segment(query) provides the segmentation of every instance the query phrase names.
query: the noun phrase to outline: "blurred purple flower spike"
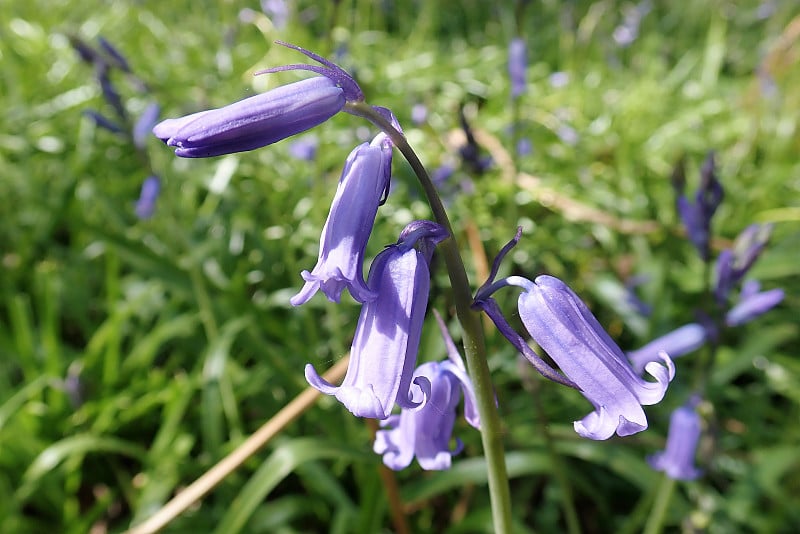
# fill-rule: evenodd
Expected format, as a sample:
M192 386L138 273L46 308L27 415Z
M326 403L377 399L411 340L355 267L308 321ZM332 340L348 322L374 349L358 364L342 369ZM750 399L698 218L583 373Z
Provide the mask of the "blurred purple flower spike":
M511 95L515 100L525 92L526 86L527 51L525 41L519 37L514 37L509 44L508 61L508 69L511 86Z
M710 254L710 231L712 218L723 198L724 191L716 175L714 152L709 152L701 168L700 175L700 183L695 194L694 202L688 200L684 193L685 187L685 180L683 168L683 160L680 161L673 175L673 184L678 194L676 205L678 213L687 231L688 237L698 251L702 260L708 261Z

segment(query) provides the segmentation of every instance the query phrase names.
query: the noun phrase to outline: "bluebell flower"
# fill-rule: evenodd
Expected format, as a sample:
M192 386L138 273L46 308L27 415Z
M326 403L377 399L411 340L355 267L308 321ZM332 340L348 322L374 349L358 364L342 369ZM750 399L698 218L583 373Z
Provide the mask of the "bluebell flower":
M111 59L111 63L116 67L125 72L132 73L129 63L122 53L107 40L101 36L97 39L102 50L106 53L107 57Z
M525 156L531 154L533 151L533 145L531 140L527 137L521 137L517 142L516 148L516 152L517 156Z
M714 153L710 152L703 163L700 173L700 182L693 203L685 195L685 180L683 168L683 160L680 161L673 175L672 182L678 194L676 204L679 215L687 231L688 237L698 251L702 260L707 261L710 255L710 230L712 218L723 198L724 192L721 184L717 178L715 168Z
M701 420L695 409L698 400L694 399L687 404L675 410L671 415L666 446L665 450L650 456L647 460L653 469L664 472L667 476L675 480L692 480L700 476L703 472L695 467L694 460L701 433Z
M402 408L415 408L421 404L411 390L412 381L425 391L431 389L427 379L413 376L420 336L428 299L430 278L428 265L435 245L448 236L444 228L430 221L414 221L403 230L397 243L389 246L376 257L371 266L367 282L368 289L377 296L362 306L350 352L350 363L342 384L336 387L322 379L311 364L306 365L305 376L310 385L323 393L334 396L355 416L385 419L390 416L395 402Z
M658 361L662 352L666 353L673 359L697 350L706 343L708 336L706 328L699 323L690 323L674 330L662 336L651 341L639 349L628 352L628 357L637 373L641 374L648 363Z
M520 229L517 235L501 252L495 260L489 280L477 293L474 305L484 310L514 346L524 350L524 342L505 322L490 295L501 287L512 285L524 288L518 300L518 311L523 324L532 337L558 365L561 371L597 409L573 425L576 432L583 437L599 440L609 439L615 432L622 437L647 429L647 420L641 405L650 405L661 401L674 374L674 366L668 355L662 352L660 358L664 365L651 361L644 369L656 378L656 382L645 381L635 373L624 354L602 327L580 298L563 281L543 274L532 281L516 275L494 282L500 260L519 239ZM537 365L537 370L546 375Z
M556 71L551 74L548 79L548 80L552 88L561 88L565 86L569 83L570 79L569 73L562 71Z
M160 112L160 106L155 102L151 102L146 107L134 125L132 132L132 138L135 146L140 150L145 148L147 138L150 134L152 129L158 120Z
M145 219L152 217L155 209L156 202L160 192L160 180L158 176L152 175L147 178L143 182L139 198L136 203L135 212L138 218Z
M508 68L511 85L511 94L512 98L517 98L525 92L526 84L527 52L525 41L522 38L516 37L511 40L509 45L508 60Z
M306 161L312 161L315 159L319 145L319 140L313 133L294 140L288 147L289 154L296 159Z
M420 365L413 375L426 387L412 384L412 395L415 401L424 404L414 409L402 409L400 414L390 416L381 423L382 428L376 434L373 450L382 455L384 464L395 471L408 467L415 456L424 470L444 470L451 466L452 457L460 452L464 445L457 439L455 448L451 450L450 443L456 416L456 409L463 391L465 420L479 430L480 424L474 391L462 360L440 317L435 315L445 338L448 359L440 362L430 362Z
M92 119L97 126L105 129L114 133L121 133L125 130L121 126L114 122L95 110L88 109L83 111L84 115Z
M632 6L630 5L626 6L624 13L624 19L623 23L616 27L613 33L614 41L623 48L628 46L634 42L639 34L639 29L641 21L651 8L650 2L646 0L636 5Z
M764 291L760 291L760 283L755 280L749 280L743 284L740 294L739 302L726 313L725 320L727 327L733 327L746 323L756 318L770 310L779 304L784 299L784 291L780 288Z
M127 120L127 113L122 102L122 98L110 78L110 67L104 63L102 64L96 64L96 74L101 87L101 91L104 98L111 106L119 118L123 120Z
M719 254L716 265L716 277L714 291L717 300L722 306L728 302L731 290L742 280L766 247L772 232L772 225L768 224L764 225L754 224L749 226L737 236L731 249L725 249Z
M289 7L286 0L261 0L260 4L262 10L271 20L276 29L282 30L286 27L289 17Z
M428 110L426 106L421 103L417 103L412 107L411 114L411 118L413 125L420 126L426 122L428 114Z
M176 119L168 119L155 126L152 133L168 145L176 147L175 154L182 157L209 157L251 150L268 145L307 130L324 122L343 109L345 102L363 101L363 94L354 79L339 67L319 56L301 48L284 43L278 43L299 51L324 65L295 64L272 68L256 74L289 70L308 70L322 75L276 88L218 109L203 111Z
M318 262L311 272L303 271L301 275L306 282L303 288L290 302L296 306L306 303L320 288L330 301L338 302L345 286L356 300L363 303L374 299L376 294L367 287L363 279L363 257L378 208L388 191L390 177L393 145L388 137L381 133L370 143L365 143L355 148L348 157L333 200L327 220L321 234Z

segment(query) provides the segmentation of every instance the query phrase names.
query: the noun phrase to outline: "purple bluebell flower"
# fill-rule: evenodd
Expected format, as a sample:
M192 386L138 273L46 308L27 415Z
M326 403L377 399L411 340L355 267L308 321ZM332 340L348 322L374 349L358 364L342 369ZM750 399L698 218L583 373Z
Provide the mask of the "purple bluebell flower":
M109 119L100 113L94 110L89 109L82 111L84 115L92 119L94 123L98 126L114 133L123 133L123 128L119 125L110 119Z
M427 107L421 103L417 103L412 107L411 114L411 120L414 125L419 126L425 123L427 119L428 111Z
M286 27L289 17L289 7L286 0L261 0L260 4L262 10L271 20L276 29L282 30Z
M137 120L132 130L132 138L135 146L140 149L144 149L146 144L146 140L158 120L160 112L160 106L155 102L150 102Z
M624 13L624 19L623 23L616 27L613 33L614 41L623 48L628 46L634 42L638 36L640 24L645 15L652 9L649 1L645 0L637 5L627 6Z
M508 68L511 85L511 95L515 100L525 92L526 86L527 51L525 42L522 38L516 37L511 40L509 45Z
M744 283L740 292L740 299L738 303L728 311L725 317L725 322L728 327L734 327L749 322L770 310L779 304L784 299L784 291L781 289L775 289L764 291L760 291L760 283L755 280L749 280Z
M639 286L647 282L650 277L643 275L634 276L625 281L625 294L624 298L626 303L641 316L648 317L652 314L652 306L646 303L640 299L635 290Z
M474 305L484 310L514 346L523 349L520 337L505 323L499 310L489 295L501 287L513 285L524 289L518 300L518 309L522 322L535 341L550 355L570 382L577 386L585 397L595 406L596 410L574 424L575 432L584 437L599 440L609 439L615 432L622 437L647 429L647 420L641 405L650 405L661 401L674 374L674 366L668 355L662 352L660 358L665 366L652 361L644 367L657 381L647 382L635 373L621 350L602 327L580 298L562 281L551 276L540 275L533 281L514 275L494 283L499 261L518 240L520 235L519 229L517 235L501 252L495 260L489 280L477 293Z
M323 393L335 396L355 416L382 419L388 418L396 402L401 408L415 408L421 404L411 390L412 381L425 391L431 387L426 378L413 376L419 341L427 304L430 283L429 262L434 246L448 235L444 227L429 221L414 221L403 230L397 243L389 246L376 257L371 266L367 282L368 289L378 295L371 301L363 304L350 352L350 363L342 384L336 387L322 379L311 364L306 365L305 376L310 385Z
M571 146L575 146L580 140L580 136L576 130L568 124L562 123L557 127L556 133L560 140L564 143Z
M145 179L142 185L140 196L136 203L135 212L138 218L145 219L152 217L155 209L156 202L160 192L160 180L158 176L152 175Z
M665 450L650 456L647 460L653 469L664 472L667 476L675 480L682 480L686 481L695 479L703 473L695 467L694 460L701 433L701 420L695 409L699 399L693 399L688 404L677 409L671 414L666 446Z
M551 87L556 88L561 88L565 86L569 83L570 79L569 73L562 71L556 71L551 74L548 79Z
M710 254L710 231L712 218L723 198L724 191L716 175L714 153L710 151L701 167L700 176L700 182L693 202L688 200L684 193L685 189L685 177L683 168L684 164L683 159L678 163L672 177L673 185L678 194L676 205L678 213L687 231L688 237L698 251L702 260L708 261Z
M88 64L93 64L99 62L103 62L103 58L99 55L97 51L90 46L85 41L74 35L70 35L69 38L70 44L79 56L81 60Z
M450 468L452 457L464 447L459 439L454 450L449 447L456 416L456 408L463 392L465 407L465 417L469 424L479 429L480 425L473 388L462 360L440 317L435 315L445 338L448 360L424 363L415 370L414 377L419 378L425 387L416 384L412 384L412 394L415 402L425 403L414 409L402 409L400 415L391 415L380 424L385 429L377 431L373 448L376 453L383 455L384 464L395 471L408 467L415 456L421 467L426 470L444 470Z
M639 349L628 352L628 357L635 371L641 374L648 363L658 361L661 353L666 353L673 359L697 350L705 344L708 338L706 328L697 323L691 323L680 327L648 343Z
M319 145L319 140L316 135L310 134L299 138L291 143L288 148L289 154L296 159L306 161L314 161Z
M119 118L124 120L127 116L122 100L121 96L112 82L110 76L110 69L108 64L96 64L96 74L101 87L101 91L104 98L112 107Z
M452 176L455 171L455 167L449 163L444 163L433 171L431 175L431 179L434 184L437 188L441 188L448 180Z
M727 303L732 289L743 279L765 248L771 235L772 229L772 224L761 225L755 224L749 226L737 236L731 249L725 249L719 254L716 265L716 278L714 290L715 297L720 304Z
M459 148L459 153L464 164L473 172L477 174L482 174L490 168L492 164L492 160L491 156L481 156L482 150L475 137L471 127L467 120L462 106L459 110L459 120L467 142Z
M301 275L306 282L303 288L290 302L295 306L306 303L320 288L330 301L339 302L342 290L347 287L354 299L362 303L375 299L376 293L369 289L363 279L363 257L378 208L388 191L390 177L393 145L387 136L381 132L371 143L365 143L355 148L348 157L326 222L321 235L318 262L311 272L303 271Z
M130 73L132 72L129 64L127 60L119 50L111 44L108 40L101 36L97 38L101 49L106 53L107 57L111 59L111 64L116 67L125 72Z
M354 79L339 67L319 56L294 45L278 42L285 46L297 50L323 64L323 66L296 64L267 69L256 74L289 70L308 70L321 75L277 88L218 109L199 112L177 119L168 119L155 126L152 133L168 145L176 147L176 155L183 157L209 157L251 150L268 145L307 130L324 122L343 109L345 103L363 100L363 94Z
M533 282L517 277L513 282L526 290L519 297L519 312L524 325L535 341L554 359L566 376L578 385L587 399L595 406L596 410L574 424L576 432L584 437L601 440L611 437L615 432L621 436L631 435L647 429L647 419L641 406L660 402L674 374L674 366L668 355L662 351L659 356L665 366L650 361L644 368L657 382L649 382L640 378L629 365L624 354L577 295L559 279L541 274Z
M517 142L516 148L516 152L517 156L525 156L531 154L533 151L533 145L531 140L527 137L521 137Z

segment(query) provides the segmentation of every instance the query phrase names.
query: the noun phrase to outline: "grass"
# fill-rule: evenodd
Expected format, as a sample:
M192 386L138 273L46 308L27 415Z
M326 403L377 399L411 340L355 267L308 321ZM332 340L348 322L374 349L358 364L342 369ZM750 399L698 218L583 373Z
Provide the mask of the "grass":
M458 160L460 105L494 166L480 176L459 165L444 193L476 288L482 267L521 224L526 234L503 269L530 276L544 272L563 278L585 299L621 347L631 349L692 320L705 286L704 267L681 230L669 177L676 160L685 155L690 192L706 152L715 149L726 196L713 224L717 252L751 222L775 223L772 241L751 275L787 293L781 306L754 322L725 333L712 371L698 461L706 474L696 482L678 484L665 518L668 531L687 524L712 532L791 532L798 529L800 368L797 358L800 221L798 15L791 3L747 2L681 2L651 7L630 47L621 47L611 38L625 11L615 2L533 2L517 17L511 4L424 2L293 3L287 27L279 31L260 13L253 24L239 17L247 2L55 2L11 0L0 27L0 93L3 104L0 152L0 532L120 532L148 516L228 453L305 388L302 366L331 367L348 349L359 308L347 298L338 306L319 298L296 310L287 301L300 286L299 272L312 266L330 198L347 152L370 133L356 117L338 116L316 130L319 154L311 163L290 158L287 141L258 151L208 160L179 160L153 137L140 152L126 138L97 127L84 110L112 114L91 67L80 60L68 41L75 36L94 46L101 35L121 50L148 91L117 71L111 74L129 115L135 118L151 100L161 104L163 118L218 106L300 77L294 72L251 77L259 68L301 61L296 53L271 44L279 38L333 57L357 76L371 104L392 108L429 171ZM562 497L533 400L538 394L553 442L565 466L584 533L641 531L662 477L646 465L645 456L662 448L670 413L691 391L692 355L677 361L678 377L663 403L646 409L652 428L635 436L594 443L578 438L569 424L589 412L587 401L574 391L538 381L502 338L489 328L490 363L504 425L515 520L520 532L563 530ZM330 398L323 398L205 499L169 525L165 532L378 532L393 529L368 427ZM423 472L415 465L396 475L412 532L486 532L491 526L479 435L460 421L456 433L466 444L450 472ZM382 208L367 251L370 259L412 219L430 217L409 167L396 157L393 194ZM506 71L507 42L518 31L529 48L528 88L514 111ZM163 179L154 217L140 221L133 212L141 183L152 172ZM632 315L620 304L619 289L633 275L648 276L638 293L654 310L650 317ZM450 313L446 275L435 259L431 307ZM443 346L434 324L426 324L420 360L442 359ZM516 134L532 140L532 154L515 157L510 126L516 120ZM413 126L410 108L421 101L430 110L426 125ZM556 88L550 81L554 72L565 72L569 82ZM503 310L513 310L514 294L500 297Z

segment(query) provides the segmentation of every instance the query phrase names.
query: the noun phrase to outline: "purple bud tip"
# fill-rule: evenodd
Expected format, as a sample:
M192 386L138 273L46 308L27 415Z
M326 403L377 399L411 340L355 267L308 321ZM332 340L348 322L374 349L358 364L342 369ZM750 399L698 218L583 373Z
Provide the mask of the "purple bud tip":
M277 40L274 43L297 51L322 64L322 67L314 65L302 64L294 64L275 67L257 71L255 75L291 70L305 70L317 73L330 79L343 90L345 98L347 102L360 102L364 100L364 96L362 91L352 76L339 66L312 52L296 45Z

